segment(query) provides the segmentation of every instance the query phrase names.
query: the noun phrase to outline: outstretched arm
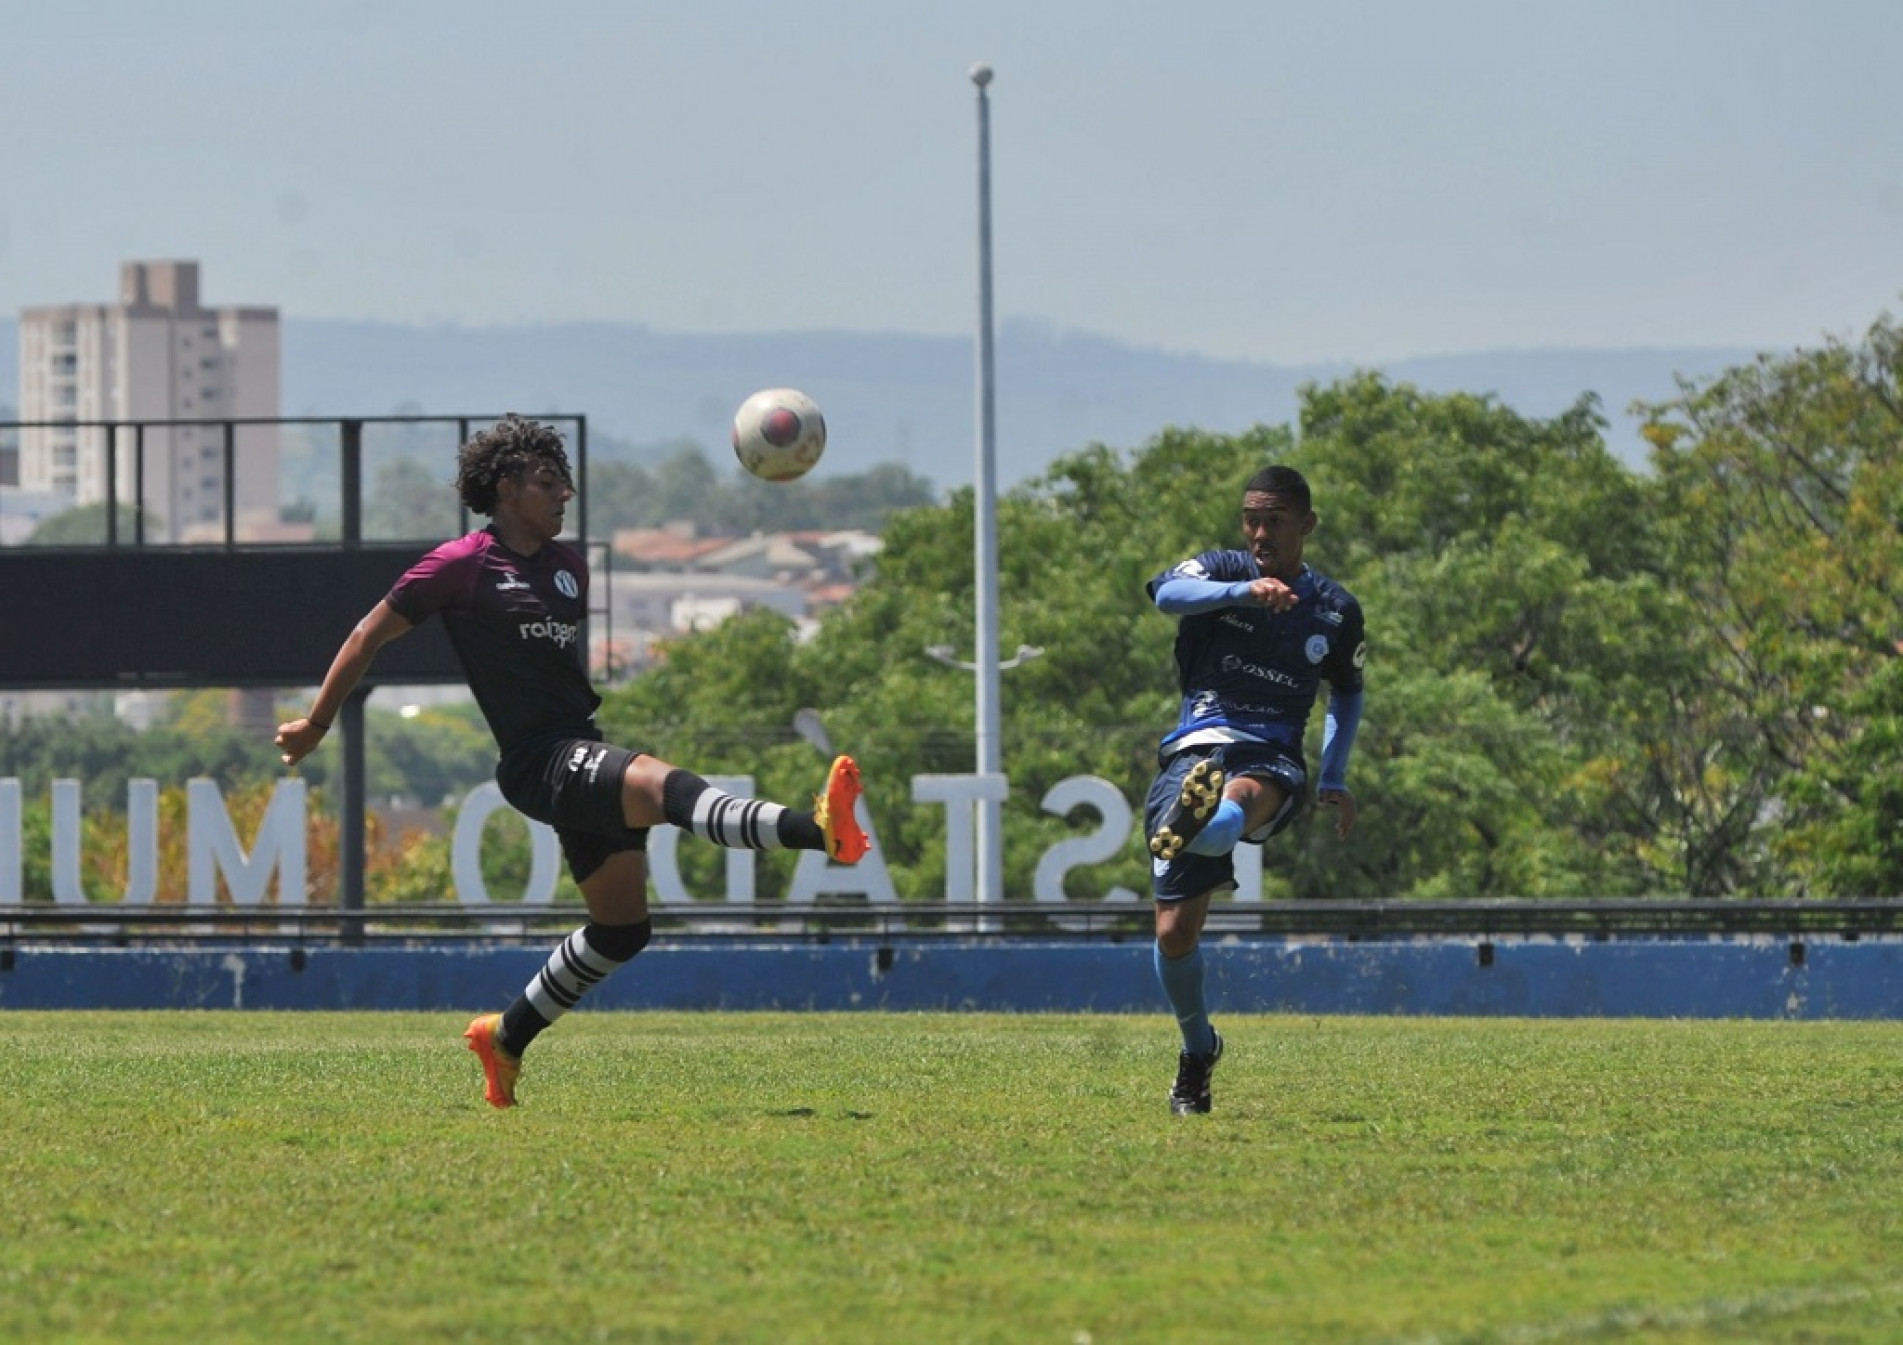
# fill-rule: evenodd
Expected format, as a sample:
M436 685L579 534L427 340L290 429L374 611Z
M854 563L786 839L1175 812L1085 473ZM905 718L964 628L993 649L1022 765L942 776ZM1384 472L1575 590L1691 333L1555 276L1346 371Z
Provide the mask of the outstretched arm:
M1252 580L1228 582L1177 576L1165 580L1156 586L1153 600L1158 609L1172 616L1189 615L1232 606L1265 606L1277 611L1287 611L1297 601L1294 592L1280 580L1266 576Z
M412 629L411 623L382 600L351 631L338 651L307 716L279 725L275 740L285 764L294 765L318 746L341 708L368 669L382 646Z

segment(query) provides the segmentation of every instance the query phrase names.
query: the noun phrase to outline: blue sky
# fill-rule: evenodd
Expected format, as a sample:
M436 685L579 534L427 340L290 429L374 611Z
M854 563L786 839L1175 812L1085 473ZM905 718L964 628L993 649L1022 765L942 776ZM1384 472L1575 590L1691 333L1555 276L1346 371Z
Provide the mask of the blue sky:
M0 315L33 304L112 300L122 258L198 258L207 302L273 304L288 316L481 325L606 320L676 331L971 331L975 315L976 60L991 65L996 312L1149 347L1288 364L1506 349L1704 345L1778 350L1860 330L1903 298L1903 101L1895 97L1903 8L1892 0L1463 0L1294 3L1283 0L962 0L961 4L499 1L0 0Z

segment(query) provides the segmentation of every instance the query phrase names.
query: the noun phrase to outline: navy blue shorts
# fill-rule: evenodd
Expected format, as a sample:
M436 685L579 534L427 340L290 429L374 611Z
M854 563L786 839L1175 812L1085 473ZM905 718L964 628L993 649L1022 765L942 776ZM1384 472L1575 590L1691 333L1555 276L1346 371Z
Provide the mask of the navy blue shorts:
M554 827L571 874L579 885L595 872L615 853L646 850L649 829L627 827L622 810L622 780L629 764L642 753L606 744L592 725L575 731L540 735L516 744L501 756L495 776L506 800L523 815Z
M1170 806L1179 796L1184 778L1196 762L1214 755L1228 778L1259 777L1279 783L1286 795L1283 806L1267 824L1241 839L1257 845L1286 829L1302 811L1306 794L1306 770L1300 755L1272 744L1227 744L1188 748L1162 760L1146 798L1144 837L1152 835ZM1152 891L1156 902L1179 901L1218 891L1234 891L1237 885L1232 854L1204 855L1186 851L1170 862L1151 857Z

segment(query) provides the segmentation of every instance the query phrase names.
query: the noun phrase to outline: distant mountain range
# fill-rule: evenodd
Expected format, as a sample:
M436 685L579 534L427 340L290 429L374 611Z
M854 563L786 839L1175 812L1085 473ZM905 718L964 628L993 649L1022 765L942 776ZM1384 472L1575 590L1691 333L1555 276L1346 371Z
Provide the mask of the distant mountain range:
M971 338L853 332L698 335L656 331L638 325L570 324L482 328L434 327L287 318L283 330L283 408L286 415L566 413L586 414L591 433L648 446L689 439L724 454L730 412L750 391L769 385L798 386L819 400L829 422L828 466L849 472L897 462L947 488L971 483L975 453L975 362ZM1006 322L997 334L997 480L1005 488L1043 471L1056 457L1093 443L1132 449L1172 424L1222 432L1295 420L1298 387L1353 373L1353 363L1278 366L1145 349L1030 322ZM1597 393L1609 420L1608 445L1635 468L1647 459L1628 405L1673 397L1678 376L1699 379L1752 360L1746 349L1672 348L1484 352L1393 361L1368 368L1429 391L1489 394L1526 416L1554 416L1587 392ZM0 403L17 408L18 324L0 319Z

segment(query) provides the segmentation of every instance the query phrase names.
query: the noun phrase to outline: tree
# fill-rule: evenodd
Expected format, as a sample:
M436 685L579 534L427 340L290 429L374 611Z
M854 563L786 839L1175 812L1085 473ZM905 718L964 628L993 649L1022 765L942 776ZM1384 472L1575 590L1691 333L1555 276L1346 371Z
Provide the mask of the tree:
M1903 330L1885 316L1856 344L1834 339L1818 349L1759 359L1647 409L1667 542L1700 634L1712 651L1699 704L1656 749L1679 766L1670 777L1689 817L1709 822L1727 863L1713 866L1696 888L1755 894L1889 895L1903 886L1903 796L1896 787L1903 678L1898 671L1903 562Z
M25 541L24 545L44 547L67 546L101 546L108 541L108 511L104 502L78 506L43 519ZM119 504L115 512L117 540L120 545L131 545L139 527L139 510L131 504ZM164 522L154 513L146 511L143 533L148 537L162 534Z
M1356 591L1369 615L1371 693L1356 768L1369 808L1367 833L1337 859L1302 850L1297 888L1366 896L1594 896L1667 889L1669 880L1647 847L1659 824L1646 812L1634 732L1668 711L1667 691L1694 667L1681 638L1685 606L1671 589L1649 489L1608 453L1595 403L1588 397L1550 421L1525 418L1487 397L1432 396L1365 375L1304 393L1302 453L1323 519L1311 556Z
M450 483L454 463L418 455L389 457L377 465L363 503L362 533L365 538L382 540L401 539L432 539L460 532L459 502Z

